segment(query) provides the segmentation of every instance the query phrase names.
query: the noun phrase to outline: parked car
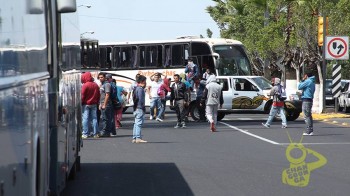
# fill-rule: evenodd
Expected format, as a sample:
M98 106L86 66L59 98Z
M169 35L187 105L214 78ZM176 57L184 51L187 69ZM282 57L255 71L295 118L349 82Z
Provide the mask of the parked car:
M272 104L272 100L269 95L268 95L272 87L271 83L265 78L261 76L217 76L217 80L223 87L223 93L224 103L222 108L218 110L218 120L223 119L225 115L232 113L269 113ZM285 111L286 117L288 121L292 121L296 120L299 116L301 112L301 101L297 99L298 95L295 95L293 100L285 100ZM198 110L193 103L190 107L190 110L192 118L198 118Z
M343 111L343 109L346 113L350 113L350 86L349 88L350 82L348 81L344 81L344 86L342 88L340 96L338 98L338 111Z

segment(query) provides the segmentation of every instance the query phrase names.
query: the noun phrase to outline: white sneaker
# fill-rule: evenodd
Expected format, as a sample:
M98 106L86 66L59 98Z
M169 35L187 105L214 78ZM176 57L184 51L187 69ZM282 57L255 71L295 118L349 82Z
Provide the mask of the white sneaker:
M314 135L313 132L308 133L304 132L303 135L304 136L310 136Z
M153 120L153 116L150 116L150 120Z
M263 126L267 128L271 128L269 127L271 126L264 123L262 123L262 127Z
M156 120L160 122L164 122L163 121L162 119L157 117Z

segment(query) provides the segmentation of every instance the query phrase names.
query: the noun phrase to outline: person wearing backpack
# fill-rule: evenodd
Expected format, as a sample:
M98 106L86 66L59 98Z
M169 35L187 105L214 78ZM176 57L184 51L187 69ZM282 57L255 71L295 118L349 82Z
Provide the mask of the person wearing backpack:
M287 128L287 122L285 114L284 106L284 102L286 99L286 93L284 87L279 83L281 82L279 78L273 78L272 81L273 87L270 91L270 96L272 96L273 100L268 119L267 119L266 123L262 123L263 126L267 128L270 128L270 126L277 112L279 112L282 120L282 128Z

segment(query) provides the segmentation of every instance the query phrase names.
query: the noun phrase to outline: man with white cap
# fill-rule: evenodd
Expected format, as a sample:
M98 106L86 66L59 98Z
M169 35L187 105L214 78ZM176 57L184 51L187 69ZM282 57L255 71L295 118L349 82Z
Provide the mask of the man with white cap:
M266 122L267 123L262 123L263 126L267 128L270 128L270 126L277 112L279 112L280 116L282 120L282 128L287 128L287 123L284 108L284 101L282 97L285 96L282 94L285 94L285 90L283 86L279 83L282 81L278 78L273 78L272 81L273 87L270 91L270 96L274 97L273 98L273 102L270 111L269 116Z

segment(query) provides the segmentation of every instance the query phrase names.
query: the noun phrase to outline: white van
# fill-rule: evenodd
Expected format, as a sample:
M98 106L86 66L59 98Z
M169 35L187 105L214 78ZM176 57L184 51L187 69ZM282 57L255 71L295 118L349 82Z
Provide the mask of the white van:
M223 87L223 93L224 103L222 107L218 112L218 120L223 119L226 114L235 113L253 112L260 113L269 113L272 104L272 100L269 95L269 93L272 87L271 82L265 78L261 76L216 76L217 80ZM301 112L302 101L294 99L292 100L286 100L285 105L286 117L288 121L292 121L296 120L299 116ZM194 120L198 120L198 111L194 103L191 103L190 112L191 112L191 116Z

